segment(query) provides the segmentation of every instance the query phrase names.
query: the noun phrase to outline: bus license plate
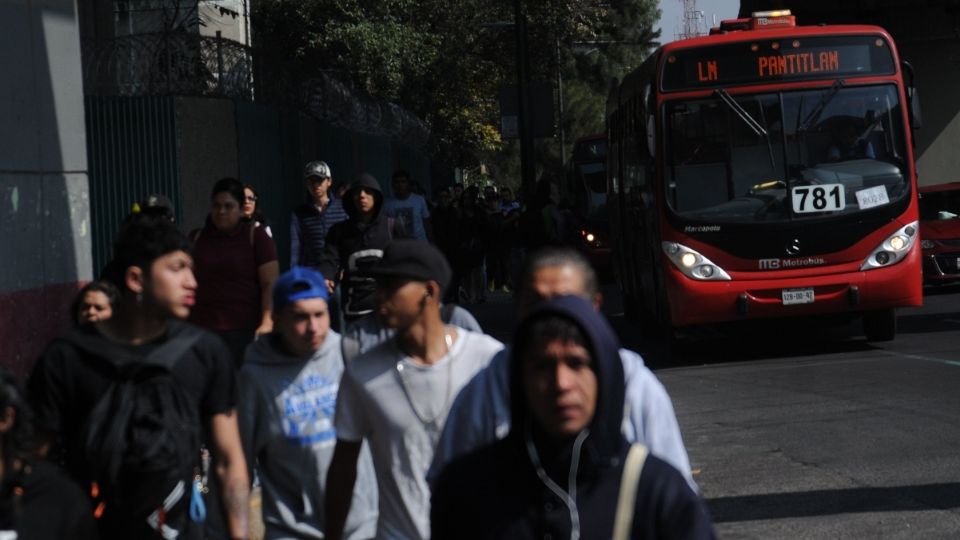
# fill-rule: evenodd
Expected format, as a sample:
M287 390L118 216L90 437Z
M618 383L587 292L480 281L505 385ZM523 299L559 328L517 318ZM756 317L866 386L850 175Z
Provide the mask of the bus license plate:
M814 288L804 288L800 289L786 289L782 290L782 299L783 305L789 305L813 303L815 298L814 292Z

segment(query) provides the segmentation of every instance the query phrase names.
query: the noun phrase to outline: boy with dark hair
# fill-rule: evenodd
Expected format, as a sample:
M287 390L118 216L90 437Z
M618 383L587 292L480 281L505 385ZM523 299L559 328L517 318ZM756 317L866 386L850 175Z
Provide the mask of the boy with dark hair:
M263 493L262 513L268 539L293 538L323 540L326 532L326 520L322 510L325 498L325 481L336 441L333 419L344 363L340 353L340 334L330 329L329 296L323 276L314 269L295 267L279 278L273 289L273 332L260 338L246 349L246 361L240 372L240 426L248 463L256 464ZM377 489L370 454L367 449L361 455L357 482L345 535L349 539L364 540L375 537L377 517Z
M433 239L430 221L431 213L424 197L414 191L414 184L408 172L402 169L394 172L392 178L393 197L387 199L385 207L387 215L395 222L394 231L396 238L411 238L425 241Z
M373 278L362 275L364 269L374 266L381 259L384 249L392 239L387 217L382 216L383 196L378 180L370 174L362 173L352 183L344 198L344 208L350 219L338 223L331 228L325 242L324 251L318 270L324 275L331 294L338 283L341 288L341 305L344 318L348 324L365 315L373 312L376 306L375 294L376 284Z
M446 464L454 458L504 437L511 428L509 372L509 352L504 350L460 392L451 408L446 426L435 453L435 460L430 471L430 479L434 478ZM626 407L623 415L621 429L628 441L643 443L656 455L669 463L684 475L692 489L696 489L680 430L669 395L664 387L637 353L622 348L619 352L624 376ZM595 271L581 254L571 249L549 248L534 253L529 260L517 296L517 311L522 317L538 302L562 295L580 296L599 310L602 300Z
M616 336L605 320L586 299L563 295L535 307L518 327L510 360L511 428L506 438L454 461L443 470L433 492L431 513L432 539L462 539L567 538L604 539L653 538L712 539L714 535L705 506L676 469L647 451L643 444L630 445L620 430L625 401L623 368Z
M110 319L78 328L49 344L29 378L29 395L37 415L38 427L50 444L50 459L63 462L69 474L92 493L97 510L99 531L105 538L189 538L201 532L201 496L193 477L200 472L200 439L206 439L214 454L213 481L218 481L230 538L246 538L249 482L237 425L235 374L229 352L217 336L182 321L194 305L197 285L193 275L189 240L168 221L133 221L122 228L114 244L115 257L106 275L122 292Z

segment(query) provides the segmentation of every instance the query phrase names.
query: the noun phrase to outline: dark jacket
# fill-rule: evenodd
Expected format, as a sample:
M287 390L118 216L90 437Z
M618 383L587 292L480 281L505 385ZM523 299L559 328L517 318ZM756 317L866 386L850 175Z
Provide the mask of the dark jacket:
M571 538L577 516L580 539L611 539L624 462L629 446L620 431L624 400L624 378L618 342L611 328L587 301L572 297L561 297L540 305L519 325L511 358L512 429L508 437L452 462L440 475L433 491L431 518L433 539L440 540L455 538L484 539ZM598 382L596 411L590 425L575 441L557 442L539 433L529 412L521 377L521 359L516 356L523 350L532 322L546 314L556 314L573 320L584 332L590 344L592 363ZM712 526L702 501L688 486L681 474L661 459L648 456L638 484L631 538L713 538ZM553 491L540 476L550 477ZM570 476L576 478L574 487L567 484ZM535 466L533 452L543 466Z
M327 234L334 225L348 218L341 199L332 196L326 208L322 212L317 206L313 199L308 196L308 200L295 208L292 217L296 222L295 234L299 236L296 247L298 251L297 264L303 266L316 267L320 264Z
M376 264L382 258L383 250L390 241L391 237L387 218L382 215L383 197L379 184L373 176L364 173L354 180L344 196L343 206L350 219L335 224L328 233L319 267L320 272L326 277L341 282L343 312L346 318L354 319L372 312L375 308L375 282L372 278L358 276L364 269ZM375 201L372 221L364 223L359 222L360 213L354 201L354 195L361 187L373 191Z

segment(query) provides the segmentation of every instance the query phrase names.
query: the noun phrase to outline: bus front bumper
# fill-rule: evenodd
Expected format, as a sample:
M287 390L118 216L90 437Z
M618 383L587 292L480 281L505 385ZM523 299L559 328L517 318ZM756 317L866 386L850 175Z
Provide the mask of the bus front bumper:
M889 267L869 270L784 279L768 279L717 281L697 281L688 278L671 266L666 273L671 321L674 327L763 318L809 316L825 314L855 314L873 310L922 305L922 273L920 267L920 249L913 249L905 259Z

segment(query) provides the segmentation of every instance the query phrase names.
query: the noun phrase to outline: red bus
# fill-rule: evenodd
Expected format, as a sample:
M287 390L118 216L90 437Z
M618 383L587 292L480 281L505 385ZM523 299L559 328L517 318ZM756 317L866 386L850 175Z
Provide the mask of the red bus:
M752 18L725 21L709 35L671 43L660 48L613 90L607 104L608 154L608 198L615 271L628 312L644 313L670 328L761 318L825 315L861 316L868 341L891 340L896 334L896 308L922 304L921 258L918 237L918 207L911 127L920 127L910 64L901 64L890 34L876 26L831 26L797 27L788 11L755 13Z
M561 206L569 209L569 234L573 237L566 240L581 252L601 275L609 274L611 253L609 242L609 214L607 208L607 176L606 172L607 160L607 141L605 133L578 138L574 143L565 176L560 180L559 195Z

